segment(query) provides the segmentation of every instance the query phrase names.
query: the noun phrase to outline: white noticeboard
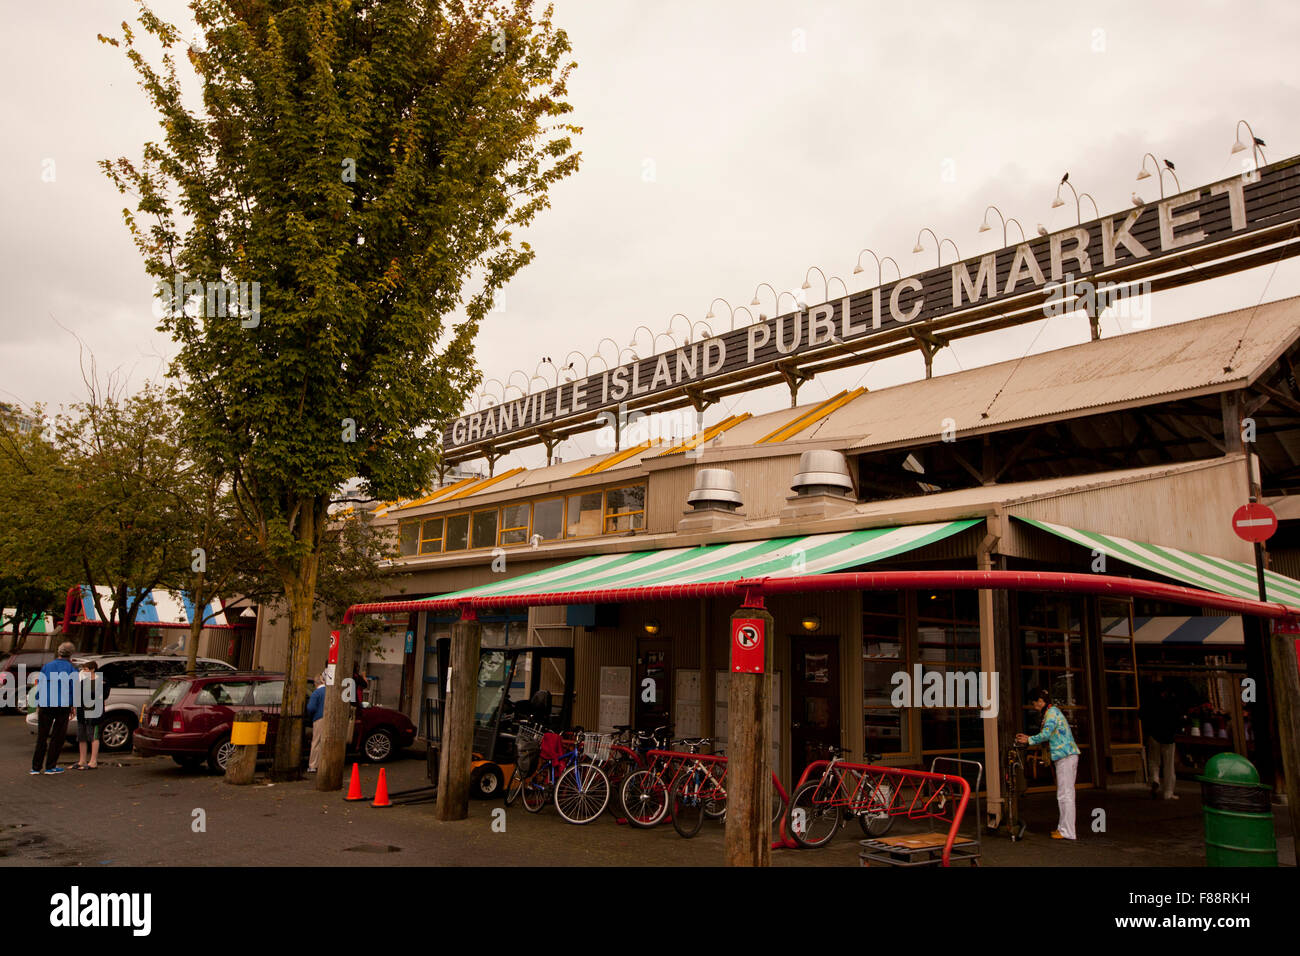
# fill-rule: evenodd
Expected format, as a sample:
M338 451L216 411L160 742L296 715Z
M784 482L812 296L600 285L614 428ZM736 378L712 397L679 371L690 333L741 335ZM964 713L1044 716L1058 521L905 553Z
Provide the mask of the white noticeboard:
M626 666L608 666L600 668L599 686L600 690L600 701L598 723L598 733L611 733L616 725L626 725L630 723L630 694L631 668Z
M675 702L674 730L679 737L697 737L701 735L701 696L700 671L696 669L678 669L675 673Z
M728 694L730 671L717 671L715 677L714 749L725 748L728 738ZM774 770L780 766L782 721L781 723L781 673L773 673L772 678L771 698L772 708L770 713L769 734L771 749L769 759Z

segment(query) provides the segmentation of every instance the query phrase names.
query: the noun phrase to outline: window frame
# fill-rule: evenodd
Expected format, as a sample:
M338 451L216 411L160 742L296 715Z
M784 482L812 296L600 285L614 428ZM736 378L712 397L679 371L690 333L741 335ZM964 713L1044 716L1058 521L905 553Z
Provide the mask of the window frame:
M602 529L601 534L607 535L614 534L625 534L628 530L637 531L644 531L646 526L645 520L648 501L648 481L635 481L608 487L602 490ZM610 493L633 487L639 487L645 489L641 507L637 509L617 512L611 512L609 504ZM640 528L633 528L622 531L610 531L609 526L610 521L640 514L642 519Z
M572 494L565 494L564 539L581 539L602 536L604 532L604 489L593 491L577 491ZM569 534L569 528L570 523L568 505L570 500L575 497L580 498L588 496L598 496L600 500L599 512L600 516L599 530L588 534Z
M556 537L548 538L541 538L542 542L565 540L567 529L567 496L562 494L534 500L530 504L530 528L529 541L535 532L533 530L536 526L536 512L537 506L552 501L560 501L560 513L559 532Z
M501 505L499 511L497 533L497 542L501 547L510 546L527 545L531 539L533 508L534 503L530 501L516 502ZM520 507L526 508L526 523L522 526L513 525L508 527L505 522L505 516L507 509ZM505 533L514 531L524 531L523 541L509 542L504 541Z
M469 511L468 550L479 550L497 547L499 541L500 519L500 507L483 508ZM475 518L483 514L493 514L494 526L490 544L478 544L475 537Z
M417 555L421 556L435 554L440 554L444 552L446 529L446 520L444 516L430 516L420 520L417 536ZM435 521L440 523L440 533L437 538L425 536L425 527ZM425 549L425 541L438 543L437 549Z
M457 553L472 550L472 520L470 511L459 511L443 515L444 525L443 553ZM465 547L452 549L448 547L448 528L451 521L461 517L466 518Z

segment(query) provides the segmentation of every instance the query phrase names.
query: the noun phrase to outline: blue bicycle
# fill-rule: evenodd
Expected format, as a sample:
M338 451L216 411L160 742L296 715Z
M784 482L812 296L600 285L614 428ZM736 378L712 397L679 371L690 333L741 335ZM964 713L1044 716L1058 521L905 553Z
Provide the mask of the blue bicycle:
M549 799L566 821L578 825L590 823L603 813L610 798L611 786L607 775L587 757L587 750L598 745L600 735L583 734L574 744L565 744L558 735L547 735L557 739L543 743L543 753L560 749L559 754L544 760L532 773L522 780L520 798L526 810L533 813L540 812ZM587 741L588 737L597 739L594 743Z

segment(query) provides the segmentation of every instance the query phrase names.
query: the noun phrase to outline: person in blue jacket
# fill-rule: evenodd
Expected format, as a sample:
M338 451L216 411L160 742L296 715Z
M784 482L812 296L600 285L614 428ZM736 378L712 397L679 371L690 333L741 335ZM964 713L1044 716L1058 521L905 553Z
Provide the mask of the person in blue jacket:
M1036 745L1047 741L1055 770L1059 816L1058 829L1051 834L1053 839L1076 840L1075 824L1076 819L1075 782L1080 751L1075 742L1067 721L1059 707L1053 705L1050 693L1045 687L1031 692L1031 705L1044 717L1039 734L1031 736L1022 733L1017 735L1016 742Z
M324 731L323 718L324 714L326 685L323 678L309 697L306 706L305 715L312 723L312 734L309 755L308 773L316 773L323 747Z
M57 648L57 656L42 667L35 686L37 713L37 739L30 772L31 775L64 773L66 768L56 766L65 742L67 728L75 703L75 691L78 680L77 671L70 660L75 646L70 642L65 642Z

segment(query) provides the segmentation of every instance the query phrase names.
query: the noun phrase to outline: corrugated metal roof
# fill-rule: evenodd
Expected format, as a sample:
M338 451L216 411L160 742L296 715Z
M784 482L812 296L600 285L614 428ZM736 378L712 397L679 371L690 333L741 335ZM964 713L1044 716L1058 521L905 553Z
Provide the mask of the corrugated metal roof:
M869 392L825 421L818 438L852 437L854 450L938 438L945 419L952 418L957 434L1015 422L1052 418L1069 413L1122 405L1163 395L1222 389L1252 381L1300 336L1300 298L1291 298L1215 316L1112 337L965 371Z

